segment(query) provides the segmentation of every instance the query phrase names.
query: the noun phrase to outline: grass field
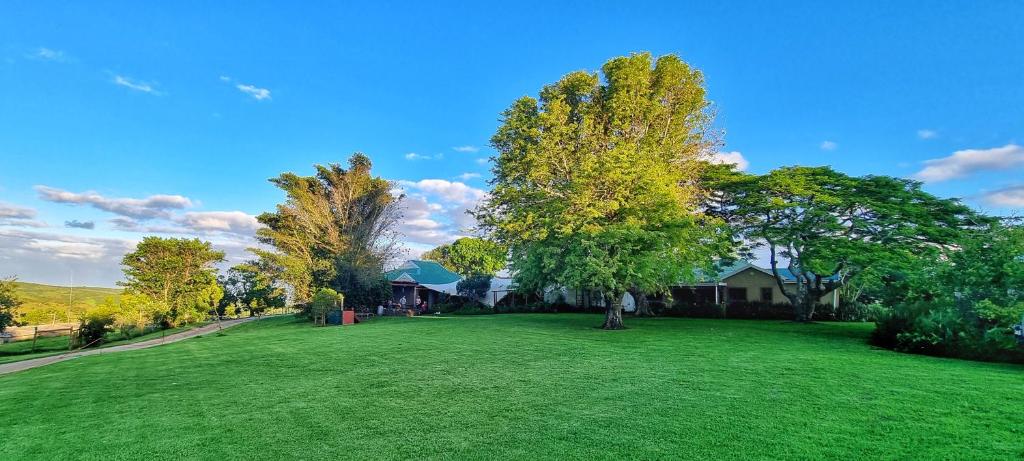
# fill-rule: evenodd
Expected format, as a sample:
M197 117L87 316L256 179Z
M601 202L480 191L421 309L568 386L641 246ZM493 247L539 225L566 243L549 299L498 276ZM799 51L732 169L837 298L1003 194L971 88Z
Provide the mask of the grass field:
M0 459L268 459L493 458L890 459L1020 459L1024 454L1024 367L907 355L870 348L864 340L871 327L865 324L813 324L685 319L627 319L630 330L610 332L595 329L599 316L541 314L378 320L351 327L315 328L287 317L246 324L231 330L152 349L77 359L0 378L3 435L0 439Z
M15 282L17 293L23 304L17 308L20 322L31 324L69 321L74 322L86 310L100 304L108 297L119 298L122 289L93 287L74 287L73 291L68 287L47 285L23 282ZM69 299L71 303L69 309Z

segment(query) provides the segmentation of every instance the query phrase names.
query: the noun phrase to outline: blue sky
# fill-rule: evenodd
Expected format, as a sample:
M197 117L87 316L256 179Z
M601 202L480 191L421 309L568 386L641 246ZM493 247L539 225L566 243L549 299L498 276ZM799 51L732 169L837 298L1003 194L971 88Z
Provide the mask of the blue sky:
M284 171L310 174L312 163L343 162L355 150L369 154L379 175L398 181L411 197L407 241L411 255L461 234L466 221L461 213L486 191L488 143L504 107L575 69L597 69L606 59L636 51L677 54L704 72L730 159L742 158L749 171L760 173L785 164L829 165L851 174L881 174L926 179L926 189L994 213L1018 213L1024 206L1024 5L1014 1L962 2L808 2L630 3L616 2L471 4L455 3L375 3L366 5L174 2L157 6L123 2L58 3L9 1L0 5L0 275L17 275L23 280L65 284L73 272L77 283L111 286L119 277L119 257L145 234L194 235L213 241L236 262L252 242L253 215L271 209L283 196L265 180Z

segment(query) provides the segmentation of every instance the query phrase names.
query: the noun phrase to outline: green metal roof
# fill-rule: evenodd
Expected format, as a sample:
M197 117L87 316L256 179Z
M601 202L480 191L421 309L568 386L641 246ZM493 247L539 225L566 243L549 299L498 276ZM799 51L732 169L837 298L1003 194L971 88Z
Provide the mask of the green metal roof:
M397 269L385 272L385 277L392 282L413 282L419 284L441 285L456 282L463 278L459 275L447 269L439 263L433 261L417 260L409 260Z

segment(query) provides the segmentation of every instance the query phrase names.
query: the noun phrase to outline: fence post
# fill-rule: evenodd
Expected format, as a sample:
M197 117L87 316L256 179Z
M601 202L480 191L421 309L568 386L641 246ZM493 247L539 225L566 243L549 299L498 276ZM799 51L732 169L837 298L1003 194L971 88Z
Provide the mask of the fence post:
M68 349L69 351L73 350L74 340L74 327L72 326L73 327L69 327L69 333L68 338L69 344Z
M38 335L38 326L35 326L34 329L33 340L31 352L35 352L37 335Z

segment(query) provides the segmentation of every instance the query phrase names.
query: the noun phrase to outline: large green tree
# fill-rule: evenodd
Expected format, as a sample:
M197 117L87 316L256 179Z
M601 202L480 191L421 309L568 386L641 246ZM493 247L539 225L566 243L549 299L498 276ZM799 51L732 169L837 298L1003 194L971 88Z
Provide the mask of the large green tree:
M623 328L621 299L626 290L657 291L692 276L694 267L708 265L720 242L717 225L700 214L697 205L700 194L698 180L704 159L716 145L709 129L712 118L701 74L674 55L663 56L653 63L650 54L644 53L609 60L599 73L574 72L541 90L539 99L522 97L503 113L503 123L491 140L497 152L492 194L477 212L477 217L498 242L509 248L510 260L519 288L538 291L560 286L602 292L607 308L603 329Z
M16 291L15 279L12 278L8 279L0 279L0 332L2 332L9 326L14 324L16 309L21 303Z
M507 250L497 243L485 239L470 237L456 239L453 243L441 245L423 254L421 259L436 261L452 271L465 276L478 275L493 275L506 266L507 262Z
M796 321L810 321L815 305L824 294L841 287L858 274L879 266L893 267L915 255L939 252L953 244L964 229L984 220L955 199L941 199L921 190L921 184L915 181L884 176L852 177L825 167L783 167L761 176L740 173L721 165L705 169L704 183L714 192L708 196L707 211L730 222L736 238L749 245L766 247L778 287L794 306ZM780 270L784 265L795 278L796 284L786 284Z
M223 293L217 282L215 264L224 260L224 253L213 249L211 243L193 239L164 238L149 236L137 245L136 250L125 255L122 260L125 281L117 283L125 288L127 294L143 295L153 302L159 303L161 307L153 310L161 313L162 320L172 326L203 320L209 311L217 306Z
M295 301L302 303L309 302L318 288L331 287L343 292L351 299L360 299L358 291L379 289L384 264L398 255L396 226L401 216L398 206L402 197L392 195L392 182L371 175L372 162L364 154L356 153L349 160L349 169L344 169L339 164L315 165L316 175L306 177L287 172L270 181L286 193L286 201L278 205L275 212L261 214L257 219L265 226L257 231L257 239L274 250L252 249L265 263L278 268L282 281L289 285Z

